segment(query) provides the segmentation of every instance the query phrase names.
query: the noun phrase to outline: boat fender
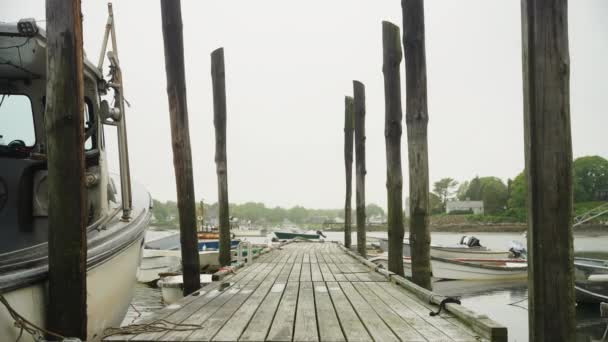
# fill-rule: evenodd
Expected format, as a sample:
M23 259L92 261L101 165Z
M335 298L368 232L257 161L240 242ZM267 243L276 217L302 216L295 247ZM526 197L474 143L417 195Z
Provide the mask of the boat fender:
M429 315L433 317L439 315L446 304L451 303L453 303L461 305L461 301L458 298L454 297L447 297L441 301L439 305L439 308L437 312L432 312L434 311L429 312Z

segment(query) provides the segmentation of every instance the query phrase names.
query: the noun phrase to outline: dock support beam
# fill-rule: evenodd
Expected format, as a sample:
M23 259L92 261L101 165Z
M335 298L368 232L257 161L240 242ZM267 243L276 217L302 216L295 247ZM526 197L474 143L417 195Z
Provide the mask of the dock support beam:
M345 216L344 237L345 247L350 249L352 244L351 240L352 218L352 175L353 153L353 140L354 124L353 101L353 97L345 96L345 117L344 134L345 138L344 149L346 180L345 211Z
M575 341L575 303L573 259L572 212L572 153L569 96L569 61L567 0L522 0L522 23L524 110L526 173L528 185L528 245L529 341Z
M82 36L81 7L80 0L63 1L55 0L46 0L47 35L47 78L45 120L47 143L48 177L48 193L56 195L49 202L49 235L48 246L49 274L49 299L47 315L47 330L66 336L87 339L86 265L87 257L87 245L86 226L87 218L86 191L84 179L85 166L84 157L84 117L83 43Z
M388 227L388 270L400 275L404 276L403 259L403 244L404 232L402 192L403 182L401 158L402 115L400 67L402 56L400 31L399 27L385 20L382 24L383 40L383 66L385 101L385 136L387 167L387 179L386 183L387 191Z
M184 295L188 295L200 288L200 268L199 263L194 191L191 148L190 143L185 79L183 35L181 9L181 0L161 0L161 12L167 82L167 90L170 114L171 132L174 164L176 180L177 197L179 216L181 250L184 285L183 291Z
M228 266L231 262L231 249L230 226L227 173L226 136L226 102L225 81L224 48L218 48L211 55L211 70L213 91L214 111L214 122L216 143L215 158L218 186L219 232L219 260L221 266Z
M403 41L405 61L406 81L406 119L408 144L410 207L410 226L409 237L412 260L412 268L413 282L422 287L431 290L430 240L429 219L429 176L427 130L428 120L426 63L425 48L424 7L423 0L402 0L403 22Z
M357 229L357 251L361 256L366 257L366 232L365 183L366 168L365 157L365 116L366 112L365 105L365 87L360 81L353 81L354 97L354 119L355 141L356 177L356 207Z

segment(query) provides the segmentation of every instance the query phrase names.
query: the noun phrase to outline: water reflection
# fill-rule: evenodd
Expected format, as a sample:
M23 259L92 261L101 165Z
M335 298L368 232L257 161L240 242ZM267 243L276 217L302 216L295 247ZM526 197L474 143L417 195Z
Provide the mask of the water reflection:
M509 335L509 341L515 341L519 342L528 341L528 294L526 281L436 281L433 285L434 292L449 296L460 296L463 305L477 312L486 314L496 321L508 327ZM577 341L600 341L608 323L608 319L600 317L599 305L579 305L576 310L577 320Z

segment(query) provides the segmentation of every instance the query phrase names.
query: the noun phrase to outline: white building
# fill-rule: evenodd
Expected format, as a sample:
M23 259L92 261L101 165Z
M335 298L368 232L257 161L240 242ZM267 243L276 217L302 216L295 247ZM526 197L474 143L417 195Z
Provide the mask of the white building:
M450 213L454 211L471 211L475 214L484 214L484 208L483 201L448 201L446 204L446 213Z

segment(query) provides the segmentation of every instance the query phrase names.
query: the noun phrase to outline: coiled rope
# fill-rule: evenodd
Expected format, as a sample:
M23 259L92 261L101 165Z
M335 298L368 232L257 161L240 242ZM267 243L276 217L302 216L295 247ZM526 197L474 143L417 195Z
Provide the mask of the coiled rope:
M55 337L61 340L65 339L66 337L59 334L45 329L31 322L21 315L11 306L3 295L0 295L0 302L4 305L14 321L14 326L21 330L20 331L18 336L16 342L20 341L24 331L30 334L36 341L43 341L46 335Z
M194 331L200 329L202 326L191 324L186 324L174 323L163 319L159 319L146 324L131 324L127 326L116 328L107 328L104 332L102 339L112 336L119 335L135 335L143 333L157 333L175 331Z

